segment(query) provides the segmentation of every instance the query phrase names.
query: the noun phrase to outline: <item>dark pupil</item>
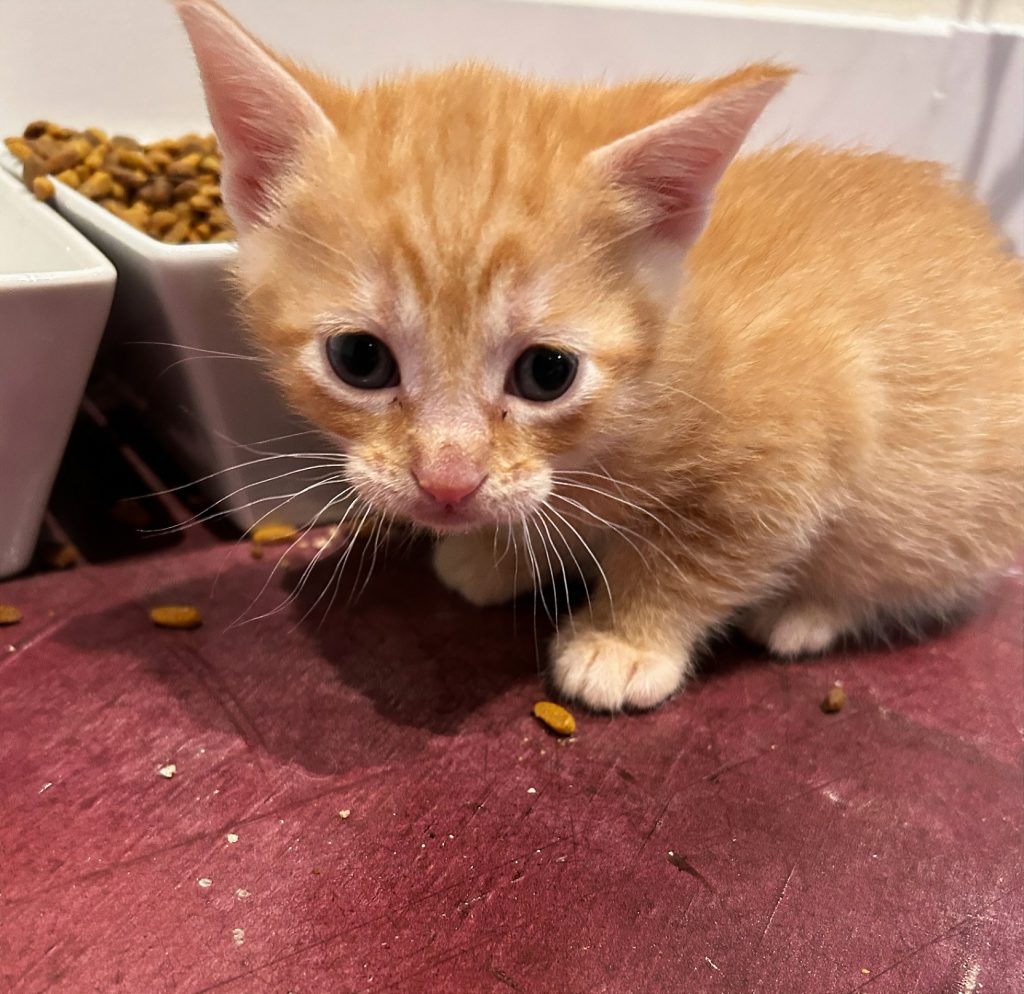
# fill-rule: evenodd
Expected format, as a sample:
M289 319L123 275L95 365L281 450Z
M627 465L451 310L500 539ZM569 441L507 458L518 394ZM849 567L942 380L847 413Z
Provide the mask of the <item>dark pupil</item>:
M375 336L364 333L348 333L334 336L327 341L327 353L332 367L340 379L352 386L362 389L380 389L398 385L398 371L396 362L387 346Z
M345 337L342 349L343 362L348 372L353 376L361 379L371 377L381 364L384 357L383 349L379 341L367 335L351 335Z
M546 393L558 391L566 382L572 370L571 363L563 353L554 350L544 349L539 349L535 352L532 362L532 372L535 383Z

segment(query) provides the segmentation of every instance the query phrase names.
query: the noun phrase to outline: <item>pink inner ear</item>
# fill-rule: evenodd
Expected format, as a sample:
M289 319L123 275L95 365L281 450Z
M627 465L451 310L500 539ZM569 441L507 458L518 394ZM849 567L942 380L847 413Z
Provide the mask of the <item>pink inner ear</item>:
M192 43L204 86L208 108L222 150L225 201L237 225L255 224L265 217L272 206L275 184L295 161L302 142L313 134L329 134L333 129L320 108L290 73L214 3L204 0L177 0L177 7Z
M619 163L624 179L620 183L637 193L650 222L646 230L658 238L685 238L690 231L702 228L710 206L714 180L707 181L719 155L713 150L679 147L674 143L667 143L665 148L639 147L629 150Z
M632 195L641 213L643 231L658 237L677 241L688 245L696 238L706 223L714 188L771 97L785 84L785 78L777 76L734 85L714 94L694 106L621 139L590 154L591 161L610 184Z

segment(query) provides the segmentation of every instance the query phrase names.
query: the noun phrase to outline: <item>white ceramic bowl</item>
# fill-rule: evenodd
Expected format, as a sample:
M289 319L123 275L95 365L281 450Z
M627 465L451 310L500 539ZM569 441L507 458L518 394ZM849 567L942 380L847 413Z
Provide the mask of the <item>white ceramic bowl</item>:
M72 227L32 196L17 180L0 170L0 578L21 571L31 557L54 479L110 309L117 274L108 260Z
M308 422L291 413L267 377L235 314L233 292L227 277L237 251L233 243L168 245L151 238L72 189L56 181L56 209L103 252L115 265L119 279L102 352L104 366L113 371L122 394L137 408L150 428L194 480L201 480L211 513L223 514L244 531L260 520L294 524L336 521L338 506L318 518L319 512L338 486L314 487L283 504L284 498L309 486L328 473L325 469L270 479L321 461L299 459L298 454L330 448ZM21 167L4 149L0 158L11 171Z

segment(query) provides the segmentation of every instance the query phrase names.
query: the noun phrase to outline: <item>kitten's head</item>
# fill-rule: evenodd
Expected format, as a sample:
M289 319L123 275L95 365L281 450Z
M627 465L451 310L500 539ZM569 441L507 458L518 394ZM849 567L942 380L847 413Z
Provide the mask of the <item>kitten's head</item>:
M367 501L388 514L443 530L526 518L549 496L554 473L586 464L629 443L648 398L660 351L684 344L665 341L680 294L684 255L705 225L713 188L766 103L789 77L785 69L756 65L720 80L690 84L651 82L611 87L554 87L475 65L401 78L352 92L270 54L210 0L177 0L198 60L223 158L225 199L239 232L239 278L248 321L271 358L271 368L294 407L341 440L351 481Z

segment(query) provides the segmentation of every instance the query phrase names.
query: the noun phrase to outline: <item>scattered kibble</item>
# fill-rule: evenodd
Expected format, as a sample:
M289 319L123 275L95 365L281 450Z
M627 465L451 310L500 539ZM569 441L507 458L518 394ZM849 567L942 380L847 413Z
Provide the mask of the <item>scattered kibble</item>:
M533 707L532 714L558 735L568 736L573 734L576 729L575 719L571 713L563 707L550 701L538 701Z
M530 794L536 794L537 792L536 788L531 786L527 789L527 793Z
M342 820L348 819L351 815L351 809L344 809L338 812L339 816Z
M149 616L153 623L159 627L179 629L193 629L199 627L202 622L201 614L195 607L184 605L164 605L150 609Z
M846 695L842 687L837 685L830 688L820 706L822 711L826 713L836 713L844 708L846 701Z
M283 524L267 524L255 528L251 535L252 541L258 545L281 543L295 539L298 533L294 526Z
M229 833L226 835L226 839L229 844L233 844L239 842L239 836L234 833Z
M203 889L209 889L212 885L212 880L206 877L198 879L197 883L199 887Z
M75 545L69 542L49 548L45 555L45 561L51 569L64 570L77 566L81 561L81 554Z
M13 605L7 604L0 604L0 626L7 626L16 624L22 621L23 615L19 608Z
M158 775L166 779L172 779L178 770L175 764L168 764L158 769Z
M234 241L234 234L223 205L220 183L221 163L215 136L191 134L144 144L123 135L110 136L98 127L78 131L43 120L30 123L20 135L4 139L9 152L21 163L23 181L42 200L54 196L54 179L86 196L140 231L169 244Z
M235 895L237 899L243 900L251 896L250 892L244 888L240 888L236 890Z
M244 943L245 933L242 928L235 928L232 932L232 936L234 944L239 946Z

